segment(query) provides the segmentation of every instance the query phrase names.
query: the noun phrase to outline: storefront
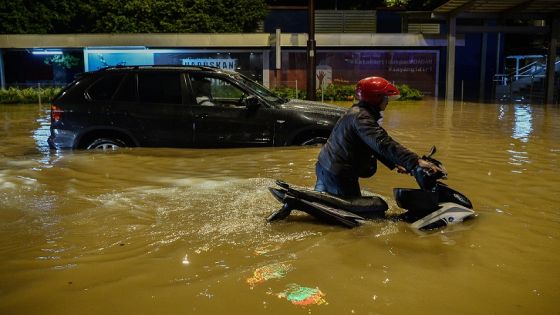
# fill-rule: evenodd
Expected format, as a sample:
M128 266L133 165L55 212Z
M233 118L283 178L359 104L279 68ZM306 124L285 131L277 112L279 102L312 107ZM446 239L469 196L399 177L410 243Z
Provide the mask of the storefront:
M322 50L317 50L316 83L316 88L320 89L330 84L339 85L352 85L362 78L370 76L379 76L387 78L395 83L406 84L421 91L426 95L438 97L439 63L440 50L434 50L368 49ZM271 75L270 86L282 86L306 89L306 52L299 50L282 50L282 70L278 71Z
M271 87L285 87L306 89L306 69L307 65L304 50L282 50L282 69L278 71L269 71L272 67L272 54L271 50L231 50L227 49L215 50L169 49L125 48L85 48L84 53L84 61L85 71L94 71L107 66L125 65L180 65L209 66L239 72ZM407 84L421 91L426 95L437 96L439 56L439 50L321 50L317 51L317 90L330 84L341 85L348 85L355 84L359 79L369 76L383 76L401 84Z
M71 82L75 74L86 71L95 71L108 66L153 65L186 65L215 67L239 72L269 87L287 87L306 90L306 51L302 49L283 49L281 53L282 65L281 69L275 71L274 58L274 50L269 48L233 49L197 49L179 48L167 49L140 47L87 47L82 49L4 49L3 54L6 86L61 86ZM436 49L419 50L387 49L365 49L317 49L317 90L330 84L339 85L353 85L361 78L369 76L382 76L400 84L406 84L421 91L426 95L438 96L440 51Z

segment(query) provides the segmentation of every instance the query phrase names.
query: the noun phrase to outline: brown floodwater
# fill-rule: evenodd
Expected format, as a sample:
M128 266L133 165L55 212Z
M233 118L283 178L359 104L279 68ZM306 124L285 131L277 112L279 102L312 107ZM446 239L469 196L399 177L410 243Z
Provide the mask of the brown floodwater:
M285 221L267 225L265 217L280 206L266 189L278 178L303 186L314 185L314 165L319 148L184 149L132 148L114 152L56 151L48 150L48 107L35 105L0 106L0 314L391 314L560 314L560 112L558 108L523 104L457 104L430 101L390 104L383 124L392 136L416 152L425 153L433 143L450 174L447 184L469 196L479 216L473 220L430 233L419 233L403 222L370 221L355 230L321 224L301 212ZM392 187L415 187L414 178L381 168L375 178L362 180L362 189L384 195L392 212L400 212L392 195Z

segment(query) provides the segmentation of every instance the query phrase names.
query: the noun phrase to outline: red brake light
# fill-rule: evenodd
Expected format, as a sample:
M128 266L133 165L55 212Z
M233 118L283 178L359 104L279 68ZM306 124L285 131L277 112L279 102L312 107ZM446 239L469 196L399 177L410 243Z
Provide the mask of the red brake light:
M63 112L62 108L53 104L52 106L51 104L51 123L57 122L61 120Z

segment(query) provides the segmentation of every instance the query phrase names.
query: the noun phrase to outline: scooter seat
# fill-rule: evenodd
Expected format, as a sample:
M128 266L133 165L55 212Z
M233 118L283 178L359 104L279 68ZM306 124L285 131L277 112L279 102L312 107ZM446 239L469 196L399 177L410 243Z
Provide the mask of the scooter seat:
M307 188L290 185L283 182L282 183L281 187L284 188L287 194L300 199L321 203L327 206L344 210L355 213L368 218L375 217L382 215L388 210L388 205L380 196L364 196L348 198L343 198L323 192L315 191Z

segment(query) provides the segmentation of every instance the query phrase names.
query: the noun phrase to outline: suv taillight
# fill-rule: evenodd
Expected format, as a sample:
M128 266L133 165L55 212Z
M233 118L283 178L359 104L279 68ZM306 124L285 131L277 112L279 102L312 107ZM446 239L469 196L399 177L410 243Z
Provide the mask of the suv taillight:
M62 108L56 105L52 104L51 107L51 123L57 122L61 120L62 118L63 111Z

